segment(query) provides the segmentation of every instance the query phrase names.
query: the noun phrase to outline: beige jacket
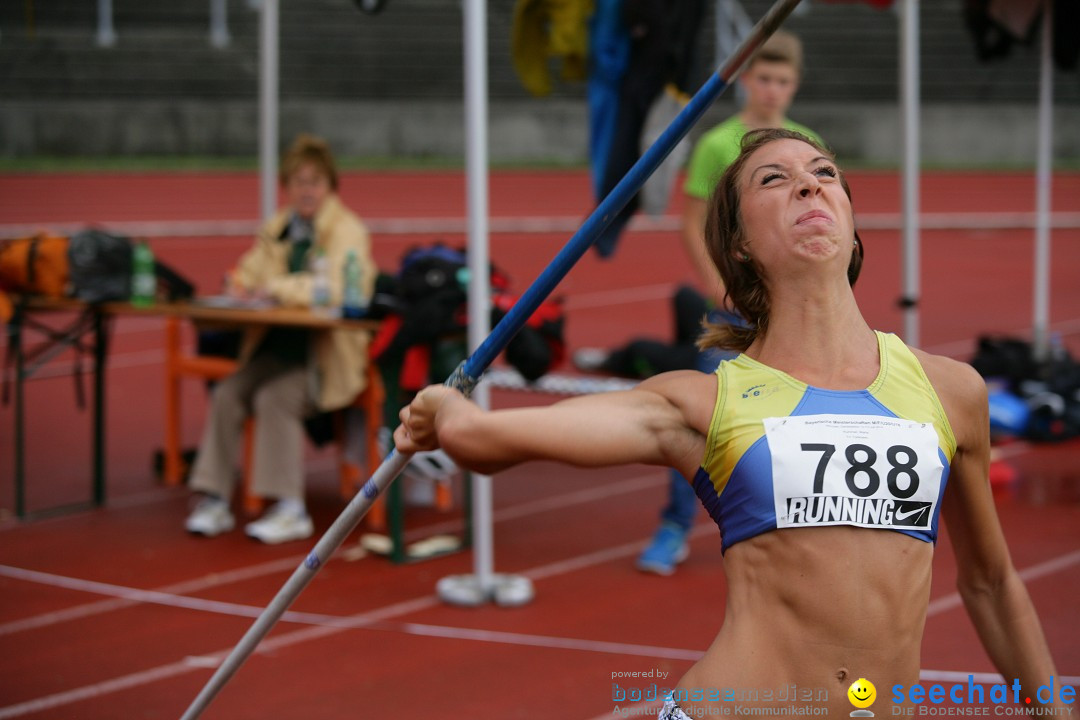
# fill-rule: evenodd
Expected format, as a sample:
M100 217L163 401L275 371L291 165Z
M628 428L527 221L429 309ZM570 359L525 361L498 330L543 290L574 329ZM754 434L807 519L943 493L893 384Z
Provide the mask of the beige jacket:
M363 331L340 330L312 331L309 370L311 374L312 397L320 410L329 411L349 405L364 388L369 334ZM289 242L280 239L292 212L287 208L280 211L260 229L254 247L242 256L232 277L232 282L248 291L263 290L284 307L311 307L313 277L310 272L288 273ZM370 298L377 271L372 259L368 232L358 217L344 206L335 194L324 201L314 220L315 237L313 247L322 249L328 260L331 307L341 307L344 288L343 272L348 250L355 250L363 270L363 290ZM241 364L249 360L267 331L265 327L249 326L243 339L240 356Z

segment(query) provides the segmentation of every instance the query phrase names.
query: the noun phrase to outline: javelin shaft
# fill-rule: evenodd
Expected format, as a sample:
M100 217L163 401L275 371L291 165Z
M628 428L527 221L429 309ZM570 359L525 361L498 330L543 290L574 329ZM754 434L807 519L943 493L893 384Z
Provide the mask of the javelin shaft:
M468 392L485 370L618 213L641 188L646 180L736 76L753 53L780 25L801 0L778 0L728 60L704 84L656 141L590 215L580 228L488 336L446 383ZM391 450L378 469L351 501L213 675L183 715L181 720L193 720L200 715L299 595L326 561L359 523L376 499L403 470L412 456Z
M312 550L218 668L183 715L183 720L198 718L220 690L225 685L314 577L324 563L352 532L377 498L405 468L413 454L391 451L380 466L317 543Z

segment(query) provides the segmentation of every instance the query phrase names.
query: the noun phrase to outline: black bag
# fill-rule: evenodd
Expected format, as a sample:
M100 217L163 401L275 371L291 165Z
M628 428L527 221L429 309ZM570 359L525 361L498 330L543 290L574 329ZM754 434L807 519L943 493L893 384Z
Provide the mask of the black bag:
M1008 381L1011 388L1015 388L1021 381L1036 377L1038 369L1030 342L1017 338L984 335L978 338L976 353L970 363L983 378L1000 378Z
M132 246L128 238L115 236L95 229L88 229L71 236L68 250L72 295L81 300L91 303L129 299L132 269Z
M1031 440L1046 441L1062 440L1080 435L1080 365L1058 341L1053 342L1047 359L1037 360L1031 343L1023 339L997 336L980 336L976 353L970 364L985 378L999 378L1007 381L1009 391L1024 401L1030 410L1030 419L1023 435Z
M133 247L130 238L115 235L92 228L71 235L68 251L72 296L89 303L126 300L130 297ZM195 286L167 265L155 259L155 273L159 290L169 302L194 296Z

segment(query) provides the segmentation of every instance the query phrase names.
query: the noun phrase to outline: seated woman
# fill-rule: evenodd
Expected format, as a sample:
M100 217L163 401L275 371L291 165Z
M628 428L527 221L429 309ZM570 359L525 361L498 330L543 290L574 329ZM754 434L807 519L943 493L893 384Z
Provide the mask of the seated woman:
M245 526L248 536L270 544L311 537L314 528L304 503L304 419L317 412L334 410L349 405L364 388L368 335L362 331L339 329L319 331L281 327L249 326L242 340L238 371L215 387L209 418L188 484L202 496L184 525L189 532L210 537L233 529L235 521L229 505L234 487L234 467L246 418L255 417L255 431L252 467L254 493L277 501L260 519ZM349 253L354 253L362 267L362 292L370 296L376 272L366 228L338 197L338 176L332 155L324 140L301 134L282 159L280 179L288 204L261 228L254 246L242 258L230 278L230 292L266 296L284 306L307 307L320 303L342 305L345 265ZM317 279L316 269L326 275Z
M1017 678L1027 697L1057 674L1030 598L1010 559L988 483L989 431L986 385L970 366L907 347L897 336L873 331L861 315L851 288L863 263L847 183L832 156L812 139L790 130L751 131L709 201L706 237L711 258L722 276L729 302L749 324L708 327L701 345L739 352L710 374L682 370L650 377L631 391L576 398L545 407L484 412L450 388L429 386L404 410L394 439L403 453L440 446L462 466L490 473L527 460L552 459L587 467L639 462L673 467L692 480L696 493L721 530L728 593L721 630L702 658L681 678L659 715L666 720L724 714L732 708L714 689L813 688L827 691L813 698L830 717L851 715L847 691L865 678L886 688L917 683L940 513L945 514L957 560L959 591L989 656L1008 683ZM754 692L743 707L777 708Z

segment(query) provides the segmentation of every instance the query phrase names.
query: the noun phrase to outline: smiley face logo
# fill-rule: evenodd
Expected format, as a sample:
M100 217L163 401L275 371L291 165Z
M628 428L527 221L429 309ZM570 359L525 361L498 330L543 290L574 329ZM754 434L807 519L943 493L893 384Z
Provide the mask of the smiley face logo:
M876 688L870 681L864 678L858 678L849 688L847 692L848 697L853 706L857 708L864 709L870 707L874 702L876 698Z

